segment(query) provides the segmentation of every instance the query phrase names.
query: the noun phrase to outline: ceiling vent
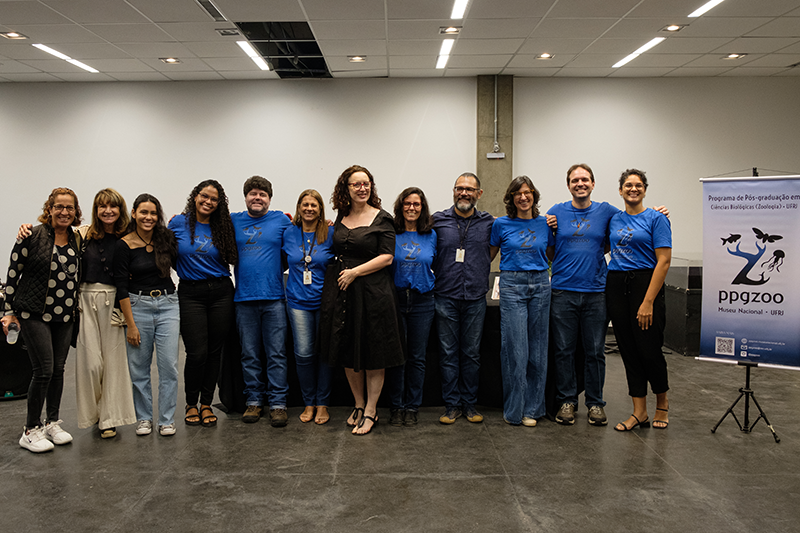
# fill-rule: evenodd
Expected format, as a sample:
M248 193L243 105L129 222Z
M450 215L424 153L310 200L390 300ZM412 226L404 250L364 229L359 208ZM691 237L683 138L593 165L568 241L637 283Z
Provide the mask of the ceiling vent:
M214 20L218 22L223 22L227 20L221 12L214 4L211 0L195 0L206 13Z
M282 78L328 78L332 77L319 47L308 23L304 22L241 22L236 24L242 33L265 60L270 64L272 69Z

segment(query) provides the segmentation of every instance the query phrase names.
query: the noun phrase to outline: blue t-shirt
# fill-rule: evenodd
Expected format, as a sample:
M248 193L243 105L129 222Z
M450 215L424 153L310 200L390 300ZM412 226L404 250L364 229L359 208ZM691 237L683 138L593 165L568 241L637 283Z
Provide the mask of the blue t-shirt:
M626 271L640 269L653 269L657 263L655 252L655 248L672 248L671 235L671 226L668 218L662 214L649 208L636 215L630 215L623 211L618 213L611 218L609 225L609 235L611 246L611 260L608 266L609 270L620 271Z
M490 213L476 210L471 217L464 218L457 214L454 206L446 210L433 213L434 227L437 234L437 251L434 261L433 269L435 273L435 295L460 300L470 301L485 297L489 289L489 276L491 260L489 248L489 240L494 219ZM460 247L465 250L464 262L456 262L456 252Z
M606 202L592 202L587 209L577 209L570 201L554 205L547 213L557 217L558 227L555 233L555 255L551 266L552 278L551 283L552 289L581 292L600 293L605 291L607 270L604 250L609 238L607 232L609 220L620 210Z
M531 219L512 218L506 216L496 219L491 231L490 246L500 247L501 258L500 265L500 271L542 271L548 269L548 260L546 256L546 248L554 244L552 232L547 225L546 217L541 216Z
M223 262L219 252L213 244L210 225L197 222L195 226L195 234L194 243L191 243L191 236L189 231L188 220L184 214L179 214L172 219L167 227L174 232L178 246L178 254L176 270L180 279L191 280L199 280L230 276L229 266Z
M235 302L261 300L278 300L284 298L283 270L281 264L281 253L284 230L292 224L285 214L279 211L269 211L263 216L256 218L251 217L246 211L231 214L239 257L234 273L236 278Z
M394 281L397 289L414 289L421 293L427 293L434 289L435 279L432 269L433 260L436 254L437 240L437 235L435 231L423 234L415 231L406 231L396 235L394 260L392 265L394 274Z
M314 311L320 308L321 296L325 274L328 264L334 256L332 249L334 227L328 228L328 235L324 243L317 243L315 232L303 232L301 227L290 225L285 231L283 237L283 250L287 256L289 271L286 288L287 303L290 308L308 311ZM311 272L312 282L309 286L303 283L304 273L307 267L303 258L308 254L313 258L307 269Z

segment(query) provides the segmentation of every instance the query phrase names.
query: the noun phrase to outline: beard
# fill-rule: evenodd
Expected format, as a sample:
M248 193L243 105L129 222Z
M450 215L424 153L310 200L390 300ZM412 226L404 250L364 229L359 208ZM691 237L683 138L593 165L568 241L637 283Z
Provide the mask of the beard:
M464 199L458 199L455 204L456 209L462 213L467 213L476 207L476 203L470 200Z

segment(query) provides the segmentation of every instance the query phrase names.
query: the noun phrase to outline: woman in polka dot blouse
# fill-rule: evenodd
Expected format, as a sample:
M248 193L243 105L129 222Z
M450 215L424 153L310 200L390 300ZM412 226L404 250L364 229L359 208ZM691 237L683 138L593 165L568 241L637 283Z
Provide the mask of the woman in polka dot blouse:
M51 192L38 219L42 224L33 228L31 235L18 242L13 249L7 279L5 314L2 319L3 329L6 334L10 323L18 324L32 364L33 374L27 397L27 420L20 442L21 447L37 453L51 450L54 446L71 442L73 437L60 427L59 412L63 386L64 367L73 335L79 277L80 247L73 228L81 222L81 213L76 194L68 188L56 188ZM41 412L46 400L46 426L41 423Z

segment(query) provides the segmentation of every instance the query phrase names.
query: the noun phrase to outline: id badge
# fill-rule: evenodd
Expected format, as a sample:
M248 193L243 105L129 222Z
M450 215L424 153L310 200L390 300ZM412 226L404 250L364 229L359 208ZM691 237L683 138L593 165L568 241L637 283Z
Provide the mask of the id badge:
M312 272L307 270L303 272L303 284L306 285L311 285L312 283Z
M465 254L465 249L459 247L456 251L456 256L455 261L459 263L463 263L464 262Z

